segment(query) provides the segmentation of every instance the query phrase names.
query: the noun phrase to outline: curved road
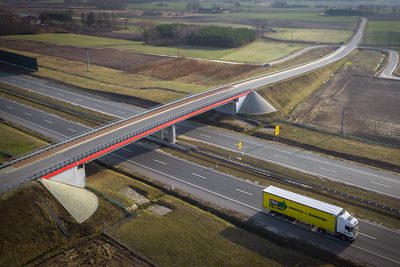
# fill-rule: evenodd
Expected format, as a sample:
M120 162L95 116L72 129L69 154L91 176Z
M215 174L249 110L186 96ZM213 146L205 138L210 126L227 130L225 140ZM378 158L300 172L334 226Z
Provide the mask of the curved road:
M394 73L398 67L399 59L399 55L397 51L389 49L382 49L387 52L388 52L389 56L387 65L384 69L379 75L378 77L392 79L400 80L400 78L399 76L395 76Z
M384 227L360 220L360 235L354 243L350 245L339 240L331 238L276 218L262 211L261 196L262 187L219 172L215 170L182 160L157 150L153 147L139 143L135 143L120 149L102 158L101 160L114 165L120 165L132 170L189 193L200 198L244 214L261 223L269 230L300 239L307 240L317 245L330 250L341 257L351 258L377 266L400 266L400 256L398 252L400 244L400 232L391 230ZM0 106L6 106L6 112L0 111L0 116L6 118L7 110L13 110L13 116L7 119L44 134L51 133L50 137L61 139L73 133L68 128L78 131L83 131L87 128L50 114L7 100L0 98Z

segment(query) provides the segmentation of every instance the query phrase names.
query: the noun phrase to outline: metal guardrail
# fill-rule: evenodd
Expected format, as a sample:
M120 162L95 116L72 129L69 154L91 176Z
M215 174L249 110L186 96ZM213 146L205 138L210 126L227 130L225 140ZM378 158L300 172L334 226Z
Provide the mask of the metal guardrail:
M135 131L96 147L90 150L75 156L71 158L66 160L62 160L52 166L30 176L25 179L28 180L36 179L40 178L79 161L93 154L103 150L121 142L162 125L191 113L219 102L223 101L241 93L235 92L206 103L189 109L174 115L166 119L164 119Z
M273 179L280 182L290 185L300 186L305 189L311 189L320 192L325 192L331 195L346 199L350 201L357 202L361 204L370 206L372 208L382 210L391 214L397 217L400 217L400 210L377 202L346 193L321 185L308 182L301 181L292 177L286 175L280 174L270 170L245 162L236 159L231 157L227 157L226 155L212 151L202 148L200 149L196 147L188 147L188 149L196 153L217 159L232 164L239 166L243 169L268 177L268 179Z
M134 114L124 117L121 119L117 119L102 125L84 131L73 135L51 144L47 146L36 149L25 154L19 156L10 161L4 163L0 165L0 169L4 168L11 165L23 160L27 159L52 149L71 142L91 134L114 126L125 122L134 118L140 117L145 115L167 107L180 102L190 99L194 99L199 96L208 93L230 86L225 84L220 86L198 92L197 93L181 97L155 106L140 113ZM240 94L242 92L236 92L234 95Z

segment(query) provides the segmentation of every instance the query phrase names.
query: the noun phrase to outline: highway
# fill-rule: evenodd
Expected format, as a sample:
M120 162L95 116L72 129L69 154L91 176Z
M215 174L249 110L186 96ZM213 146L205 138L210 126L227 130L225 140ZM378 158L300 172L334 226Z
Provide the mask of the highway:
M352 244L348 244L339 240L314 232L281 220L261 211L261 192L263 187L236 178L202 166L179 159L158 150L152 145L139 142L127 146L101 158L102 161L121 166L135 171L200 198L244 214L255 220L262 222L265 227L271 231L277 232L282 235L306 240L330 250L339 255L346 258L351 258L377 266L400 266L399 246L400 242L400 232L391 230L362 220L360 222L360 237ZM67 128L72 127L78 131L85 131L86 127L73 123L61 118L2 98L1 106L6 106L6 110L13 110L14 116L9 119L15 123L19 123L33 130L42 129L41 134L50 133L61 139L72 134ZM0 112L2 118L4 113Z
M227 149L236 150L235 143L241 140L244 144L243 152L248 155L293 169L335 181L338 181L390 196L400 198L400 175L396 173L376 169L352 162L346 161L293 147L286 145L275 143L269 141L214 127L192 122L186 121L177 124L177 132L191 138ZM54 97L72 104L80 106L118 117L123 117L122 112L126 114L133 114L144 110L141 108L104 99L89 93L83 94L62 86L52 84L48 81L26 75L14 75L10 73L2 72L0 79L21 87L39 92L47 96ZM3 113L12 116L13 112L4 105L0 109Z

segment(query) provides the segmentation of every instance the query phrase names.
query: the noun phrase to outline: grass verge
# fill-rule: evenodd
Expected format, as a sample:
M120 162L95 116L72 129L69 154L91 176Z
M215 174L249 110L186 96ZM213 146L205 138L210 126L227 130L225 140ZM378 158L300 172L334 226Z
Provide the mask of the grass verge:
M46 145L46 142L31 136L21 131L3 123L0 123L0 164L8 160L13 157L19 156L35 149Z
M154 203L159 203L173 209L172 212L164 216L157 216L140 207L134 216L120 222L107 230L107 234L142 257L159 266L170 266L174 265L185 266L230 266L235 265L268 266L272 265L279 266L295 265L300 263L308 265L322 265L327 263L322 260L313 259L306 255L279 246L268 240L239 228L211 214L145 184L118 173L97 167L95 169L96 174L89 176L88 185L119 200L129 206L133 203L117 192L128 186L140 192L147 197Z

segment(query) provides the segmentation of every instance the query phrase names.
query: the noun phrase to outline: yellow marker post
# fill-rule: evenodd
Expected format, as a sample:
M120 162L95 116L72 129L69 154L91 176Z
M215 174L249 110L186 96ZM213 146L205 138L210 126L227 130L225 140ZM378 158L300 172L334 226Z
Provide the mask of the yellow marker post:
M279 136L280 132L280 127L278 124L275 128L275 136Z
M235 145L237 146L239 151L241 151L241 157L245 156L244 155L244 153L242 151L243 146L243 142L241 141L240 141L236 144Z

